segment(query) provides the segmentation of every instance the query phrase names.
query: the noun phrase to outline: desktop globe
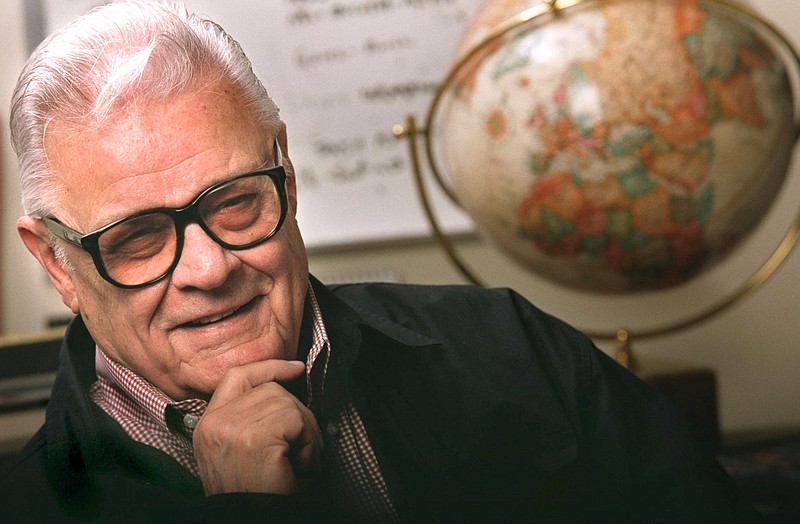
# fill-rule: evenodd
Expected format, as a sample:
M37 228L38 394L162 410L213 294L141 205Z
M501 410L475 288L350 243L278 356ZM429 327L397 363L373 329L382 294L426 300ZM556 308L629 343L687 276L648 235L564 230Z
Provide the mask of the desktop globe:
M473 219L479 232L533 273L577 290L616 293L663 289L686 282L723 260L753 231L770 208L783 184L797 134L792 82L797 66L783 39L761 19L731 2L688 0L489 1L477 12L462 42L457 64L440 92L429 117L428 140L437 160L446 168L446 189ZM522 24L518 21L528 8L537 14Z

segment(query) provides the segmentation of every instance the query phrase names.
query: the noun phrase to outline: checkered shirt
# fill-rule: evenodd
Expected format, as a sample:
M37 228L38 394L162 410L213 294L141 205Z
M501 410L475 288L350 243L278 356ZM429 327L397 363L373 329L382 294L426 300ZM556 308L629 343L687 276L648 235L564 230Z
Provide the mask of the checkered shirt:
M207 402L201 399L192 399L176 402L156 387L124 366L112 360L98 347L96 351L96 370L98 379L90 390L91 399L116 421L132 439L165 452L198 478L199 472L192 445L192 430L207 407ZM335 465L333 472L335 498L347 510L376 522L395 522L399 520L359 413L351 403L347 403L327 429L326 447L332 447ZM312 345L306 363L308 406L313 409L315 395L323 395L330 353L330 344L314 291L309 283L309 297L313 315ZM167 420L170 413L178 415L179 427Z

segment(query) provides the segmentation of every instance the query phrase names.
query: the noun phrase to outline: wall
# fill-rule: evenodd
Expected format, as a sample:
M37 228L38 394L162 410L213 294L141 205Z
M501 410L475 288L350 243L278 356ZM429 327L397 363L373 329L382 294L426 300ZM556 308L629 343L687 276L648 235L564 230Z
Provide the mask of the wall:
M800 280L800 253L796 250L766 284L708 321L666 336L639 341L634 334L634 350L643 361L671 360L680 364L712 367L718 374L722 430L733 431L800 424L800 379L800 330L796 324L800 298L795 288ZM658 300L637 297L613 300L570 293L524 273L483 243L463 238L457 246L493 285L512 285L541 307L581 327L603 330L651 325L681 317L682 313L704 308L711 298L729 292L755 264L768 254L798 207L795 195L800 194L796 184L784 191L784 203L729 264L702 281ZM434 242L415 243L389 243L377 246L345 248L330 252L316 251L311 253L311 270L327 281L362 277L425 283L461 283L465 282ZM12 225L20 213L14 176L3 176L2 273L2 324L5 332L35 331L49 318L67 312L41 272L20 243ZM24 34L21 29L23 0L0 1L0 72L0 113L6 121L9 92L25 56ZM800 3L795 0L761 0L752 2L786 31L800 26ZM14 167L4 130L2 149L2 168L5 175L13 174ZM791 176L800 178L800 165L793 163ZM612 344L601 341L603 350L613 351Z
M0 48L5 50L0 56L0 71L9 73L0 75L0 117L3 123L0 130L0 195L2 202L0 209L0 253L2 257L0 267L0 307L3 313L0 317L0 330L7 331L32 330L37 324L13 321L9 312L13 309L18 309L18 317L26 316L34 309L35 300L31 302L14 300L15 294L20 291L14 284L15 279L8 275L18 275L20 279L30 277L33 269L29 263L22 263L24 253L20 250L21 244L13 226L21 212L18 195L19 191L15 174L16 164L8 140L8 127L7 123L10 94L16 80L16 74L9 74L13 71L19 71L24 61L24 40L22 28L22 2L17 0L4 0L0 5Z

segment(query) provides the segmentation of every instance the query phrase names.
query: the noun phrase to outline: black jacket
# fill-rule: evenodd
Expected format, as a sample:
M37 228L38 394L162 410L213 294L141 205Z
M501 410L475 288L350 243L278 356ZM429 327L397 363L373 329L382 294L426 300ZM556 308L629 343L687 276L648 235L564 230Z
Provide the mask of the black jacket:
M667 401L595 348L583 335L542 312L509 290L372 284L339 286L330 290L313 281L333 349L326 400L316 413L323 429L342 401L351 399L358 407L396 506L405 522L742 522L756 517L709 451L690 436ZM214 522L253 518L265 522L350 520L336 514L324 477L297 497L256 494L232 494L204 497L200 482L164 453L131 440L120 427L89 400L88 389L94 381L94 344L79 316L68 330L45 423L0 482L0 503L10 522L106 521L123 522Z

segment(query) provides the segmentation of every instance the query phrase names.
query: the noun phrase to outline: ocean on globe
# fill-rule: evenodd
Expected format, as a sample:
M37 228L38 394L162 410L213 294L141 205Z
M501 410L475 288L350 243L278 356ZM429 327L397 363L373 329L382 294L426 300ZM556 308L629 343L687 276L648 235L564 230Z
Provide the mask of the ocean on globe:
M528 7L536 7L539 1L488 0L476 14L462 42L460 57L477 49L452 75L435 118L435 138L453 195L474 220L479 231L536 274L575 289L600 292L625 292L662 289L684 283L729 255L765 216L783 184L796 136L795 107L787 60L758 20L723 2L694 0L573 0L575 6L539 16L497 36L497 27Z

